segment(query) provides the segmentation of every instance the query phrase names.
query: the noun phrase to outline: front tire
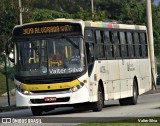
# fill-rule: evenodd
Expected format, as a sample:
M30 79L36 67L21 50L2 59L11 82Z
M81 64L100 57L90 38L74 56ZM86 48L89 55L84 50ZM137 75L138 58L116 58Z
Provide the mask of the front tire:
M36 116L41 116L43 112L41 107L37 106L32 106L31 109L33 115Z
M94 112L101 111L104 105L104 98L103 94L102 89L99 85L98 87L98 101L93 103L92 104L92 109Z

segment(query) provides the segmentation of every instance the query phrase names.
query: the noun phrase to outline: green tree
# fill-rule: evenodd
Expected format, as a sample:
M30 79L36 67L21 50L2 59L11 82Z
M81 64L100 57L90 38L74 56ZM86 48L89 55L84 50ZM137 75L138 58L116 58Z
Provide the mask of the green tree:
M54 20L56 18L70 18L73 16L71 14L65 13L60 12L47 9L34 9L32 13L32 14L29 15L33 18L30 19L33 21L37 21L50 20Z
M12 2L11 0L5 1L7 0L1 0L0 5L0 16L1 14L0 19L0 52L1 54L4 50L5 43L7 42L11 34L13 27L18 24L17 14L18 14L17 10L13 8Z
M152 13L153 11L152 15L153 19L152 18L153 24L153 29L154 43L155 47L154 45L155 49L155 55L160 58L160 24L159 26L160 22L160 4L157 6L153 6L152 9Z

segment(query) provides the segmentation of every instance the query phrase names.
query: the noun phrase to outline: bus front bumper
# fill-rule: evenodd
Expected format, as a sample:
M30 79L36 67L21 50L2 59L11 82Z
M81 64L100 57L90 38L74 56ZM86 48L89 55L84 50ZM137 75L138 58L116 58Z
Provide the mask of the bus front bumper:
M47 105L51 106L66 105L70 105L79 103L88 102L89 102L89 94L88 90L84 85L83 87L75 92L61 94L57 94L41 95L43 94L39 95L37 94L29 95L25 95L20 92L16 90L16 106L47 106ZM54 101L47 101L43 100L46 98L53 98L57 100Z

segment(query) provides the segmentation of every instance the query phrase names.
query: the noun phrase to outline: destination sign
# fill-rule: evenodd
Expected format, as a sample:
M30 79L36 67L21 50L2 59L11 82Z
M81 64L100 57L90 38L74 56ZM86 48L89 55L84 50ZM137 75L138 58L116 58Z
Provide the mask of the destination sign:
M50 23L37 24L25 25L21 27L18 27L14 29L13 34L15 36L19 36L34 35L47 34L62 33L77 32L81 33L81 28L80 24L74 23L52 23L48 22Z
M66 26L56 26L42 27L28 28L23 29L23 34L25 35L29 34L27 35L32 34L43 34L48 33L63 32L67 32L74 31L74 27L69 25L64 25Z

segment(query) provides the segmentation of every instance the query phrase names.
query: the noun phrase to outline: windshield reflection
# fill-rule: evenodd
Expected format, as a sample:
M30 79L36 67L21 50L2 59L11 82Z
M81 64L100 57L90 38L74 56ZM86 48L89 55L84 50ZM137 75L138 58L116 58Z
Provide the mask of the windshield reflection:
M83 45L83 39L79 37L73 37L71 38L65 37L62 38L58 39L35 40L29 41L16 42L16 68L16 72L17 74L21 74L23 76L33 76L46 75L63 74L67 74L72 73L81 72L86 68L85 61Z

